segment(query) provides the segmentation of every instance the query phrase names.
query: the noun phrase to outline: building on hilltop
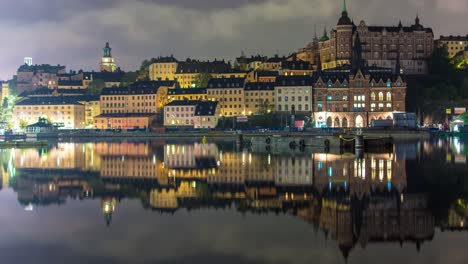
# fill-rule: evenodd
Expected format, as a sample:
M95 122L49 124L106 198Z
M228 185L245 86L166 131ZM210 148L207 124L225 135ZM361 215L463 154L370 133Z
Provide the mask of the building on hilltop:
M223 73L229 73L231 70L231 66L223 60L221 61L216 60L203 62L203 61L187 59L187 61L179 62L175 73L175 79L178 81L181 88L187 88L194 87L200 74L208 74L212 76L216 74Z
M401 22L396 26L369 26L362 20L357 26L349 16L346 5L346 0L344 0L343 9L335 29L333 29L329 32L325 29L322 37L319 39L315 36L314 41L298 52L298 55L305 60L317 64L320 62L322 70L342 66L351 63L352 52L355 42L356 35L359 34L361 39L360 45L362 49L362 56L369 66L386 67L395 68L398 56L399 57L401 69L405 74L425 74L427 71L427 64L426 60L432 53L433 49L434 35L432 29L423 26L420 22L419 16L417 16L413 25L407 26L403 26ZM315 49L319 49L317 54Z
M175 74L177 70L178 66L178 60L172 55L168 57L157 57L149 67L149 77L151 81L163 80L174 81L175 79Z
M451 36L440 36L440 37L436 42L439 47L441 47L446 46L449 54L450 59L451 58L455 57L458 53L463 52L468 45L468 35L464 36L455 36L449 35Z
M50 88L54 88L58 87L58 75L66 73L66 67L61 65L53 66L48 64L36 65L31 65L23 64L17 71L17 86L18 94L25 92L29 92L41 87L45 86Z
M116 65L113 57L112 56L112 50L110 47L109 42L106 42L106 44L103 50L103 56L101 59L100 66L99 68L101 72L113 72L117 70L117 66Z

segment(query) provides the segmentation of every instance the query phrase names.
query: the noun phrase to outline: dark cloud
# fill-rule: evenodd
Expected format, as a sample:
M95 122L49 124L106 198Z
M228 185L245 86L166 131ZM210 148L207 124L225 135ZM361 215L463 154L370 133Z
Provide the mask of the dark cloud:
M26 56L32 56L35 63L65 64L70 69L97 69L102 47L106 41L110 41L118 64L124 69L129 70L137 68L143 59L160 55L173 54L180 59L190 56L205 59L221 58L232 59L241 52L271 55L277 52L290 53L303 46L313 38L313 26L317 23L320 33L325 23L329 29L335 26L341 11L341 1L305 0L240 0L236 1L206 0L79 0L2 0L1 7L3 12L0 18L0 31L3 37L0 43L0 78L6 79L11 77ZM348 8L350 15L356 23L363 19L369 24L397 25L400 18L404 24L414 23L415 14L419 13L423 23L434 28L435 34L465 34L466 14L468 10L468 1L464 0L348 0Z

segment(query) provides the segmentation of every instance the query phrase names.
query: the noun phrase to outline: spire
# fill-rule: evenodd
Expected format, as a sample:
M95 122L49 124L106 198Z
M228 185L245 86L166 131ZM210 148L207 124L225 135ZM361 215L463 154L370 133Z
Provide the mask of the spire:
M110 47L109 42L106 42L105 48L103 49L104 53L104 57L112 57L111 53L112 49Z
M343 8L342 12L347 12L347 9L346 0L343 0Z
M415 25L420 25L419 12L418 10L417 13L415 21Z
M317 28L315 23L314 26L314 41L317 41L318 39L317 32Z
M400 19L398 26L400 28L404 27L403 26L401 21Z

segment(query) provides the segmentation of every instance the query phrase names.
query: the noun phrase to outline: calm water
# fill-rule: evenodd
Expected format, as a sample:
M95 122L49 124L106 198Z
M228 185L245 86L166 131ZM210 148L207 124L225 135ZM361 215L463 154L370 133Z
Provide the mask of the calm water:
M48 149L4 150L0 153L2 180L0 196L0 253L2 262L9 263L407 263L467 263L468 227L468 143L457 139L398 143L392 153L367 154L361 159L346 154L332 153L255 153L239 150L230 142L202 144L198 142L129 142L57 143Z

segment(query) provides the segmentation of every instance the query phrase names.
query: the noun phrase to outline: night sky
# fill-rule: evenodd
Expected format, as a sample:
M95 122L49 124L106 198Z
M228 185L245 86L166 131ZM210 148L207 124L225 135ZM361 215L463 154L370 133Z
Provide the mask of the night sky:
M189 56L201 59L223 58L231 60L243 51L247 54L261 54L271 55L275 53L288 54L305 45L313 38L315 23L320 35L323 31L323 25L327 24L329 29L335 26L341 11L342 1L337 0L137 0L1 0L0 30L2 38L0 42L0 79L10 79L26 56L32 56L34 63L66 64L68 69L81 69L90 70L97 69L105 42L109 41L113 50L113 54L119 66L124 70L135 70L143 59L173 54L179 59L184 59ZM433 28L436 38L441 34L465 35L468 9L468 0L348 0L348 9L350 16L356 23L364 19L367 24L397 25L400 18L405 26L414 22L415 15L419 12L422 24Z

